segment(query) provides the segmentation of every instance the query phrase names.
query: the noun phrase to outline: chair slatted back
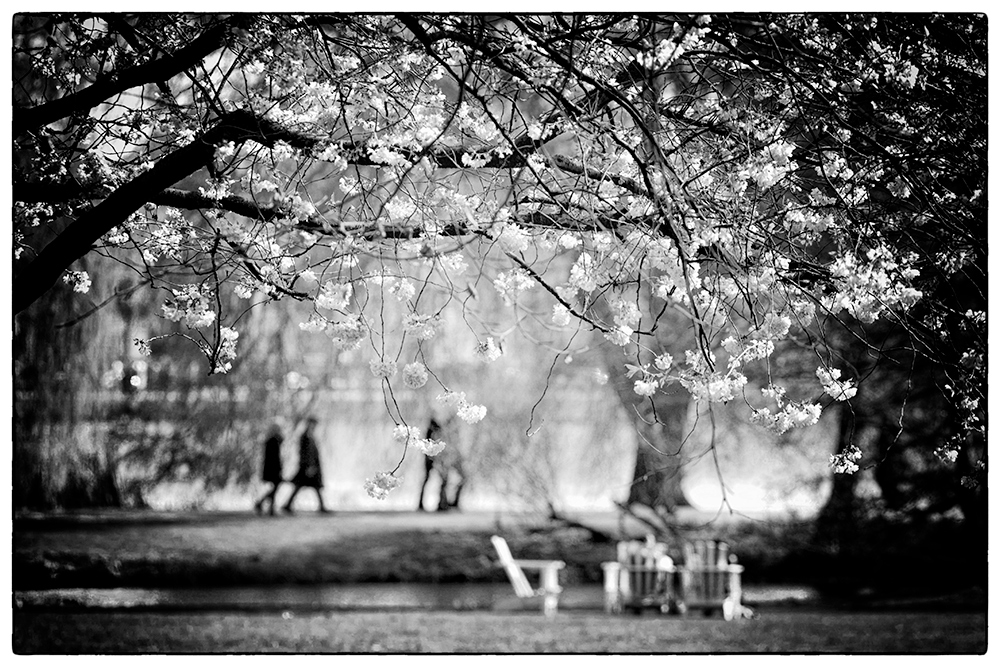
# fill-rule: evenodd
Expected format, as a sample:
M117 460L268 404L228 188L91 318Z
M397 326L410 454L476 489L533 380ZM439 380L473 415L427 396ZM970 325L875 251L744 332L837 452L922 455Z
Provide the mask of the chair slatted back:
M667 548L665 544L648 540L644 542L635 541L629 542L619 542L618 547L618 562L622 564L627 578L627 591L631 600L639 600L656 594L660 591L662 573L659 567L662 558L667 555Z
M520 567L516 563L504 538L494 535L491 540L498 554L501 563L504 568L517 596L523 598L532 597L535 592L529 583L526 576Z
M728 545L722 542L698 540L684 545L685 558L686 584L685 595L689 603L709 603L723 600L730 595L730 584L731 558Z

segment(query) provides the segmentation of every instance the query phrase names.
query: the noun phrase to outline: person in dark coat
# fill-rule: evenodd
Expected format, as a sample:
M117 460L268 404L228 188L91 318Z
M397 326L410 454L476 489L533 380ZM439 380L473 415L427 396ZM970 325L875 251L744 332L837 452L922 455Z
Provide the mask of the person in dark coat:
M465 483L465 479L460 451L453 446L449 446L440 455L433 457L424 455L425 469L425 476L419 494L418 511L425 511L424 502L425 489L430 480L432 471L437 471L441 484L438 494L437 511L447 511L459 508L460 496ZM426 439L440 439L444 432L449 426L451 419L446 420L442 423L432 416L425 434ZM453 497L449 497L449 480L458 480L453 489Z
M314 430L318 420L314 417L309 417L306 423L306 427L300 439L299 460L299 467L298 471L291 481L294 485L292 493L284 505L283 510L287 513L293 513L291 506L300 489L304 487L315 488L319 503L319 511L325 513L329 512L325 507L321 491L323 484L319 450L315 439Z
M272 424L264 444L264 457L262 473L262 480L272 485L270 490L255 503L255 511L260 515L263 511L265 503L269 503L269 514L275 515L275 498L278 487L283 482L282 475L281 446L283 439L280 427L276 424Z

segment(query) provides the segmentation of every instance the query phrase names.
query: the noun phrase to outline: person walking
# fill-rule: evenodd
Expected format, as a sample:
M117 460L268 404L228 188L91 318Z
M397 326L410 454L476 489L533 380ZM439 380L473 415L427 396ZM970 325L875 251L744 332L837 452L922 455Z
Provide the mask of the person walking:
M462 489L465 483L461 453L455 446L449 446L437 456L431 457L424 454L425 476L419 492L418 511L425 511L424 500L425 489L430 480L432 471L437 471L440 481L436 509L441 512L459 508L459 502ZM440 422L432 415L425 433L425 439L441 439L445 429L449 428L451 418ZM453 497L449 499L449 480L458 480L453 489Z
M283 482L282 475L281 446L283 439L281 428L276 422L270 426L264 445L264 458L261 478L267 484L272 484L271 488L255 503L255 512L261 515L267 503L270 516L275 514L276 493L279 486Z
M283 511L290 514L294 513L291 505L301 488L308 487L315 489L319 502L319 512L324 513L330 512L325 507L321 491L323 487L322 475L319 450L315 439L314 430L319 420L311 416L306 420L306 427L300 439L298 471L291 481L294 487L291 495L283 506Z

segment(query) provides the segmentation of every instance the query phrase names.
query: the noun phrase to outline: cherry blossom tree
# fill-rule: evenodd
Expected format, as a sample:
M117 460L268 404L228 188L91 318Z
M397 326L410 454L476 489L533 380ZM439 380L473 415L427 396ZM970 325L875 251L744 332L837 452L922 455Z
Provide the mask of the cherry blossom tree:
M163 295L161 317L187 326L185 336L204 353L209 373L225 373L239 353L239 321L244 310L287 299L311 304L312 315L298 325L341 349L366 348L390 406L396 393L438 383L441 403L470 425L489 421L489 406L441 381L420 350L403 356L404 342L434 339L449 308L458 311L475 335L483 364L505 353L477 311L477 291L496 290L517 328L547 331L549 345L564 346L578 331L592 331L621 351L617 370L648 405L642 419L657 423L656 401L682 390L699 402L747 401L755 422L778 433L815 424L825 406L849 404L863 378L831 342L841 330L880 363L895 363L894 352L867 333L876 322L890 322L905 332L905 349L940 364L947 382L941 387L960 425L938 451L946 461L985 433L986 230L985 18L965 15L734 16L140 15L18 15L14 33L14 313L26 313L59 280L84 293L92 286L85 258L97 254L121 263ZM432 455L444 448L390 407L400 448ZM815 359L809 384L783 378L775 350L806 349ZM389 469L366 481L369 494L382 498L399 483ZM855 471L859 455L849 442L832 460L837 472ZM543 312L522 298L531 289L549 300ZM157 354L159 337L135 341L144 354ZM406 312L397 325L383 307L394 300ZM764 376L761 392L748 391L748 372ZM234 293L244 307L225 307Z

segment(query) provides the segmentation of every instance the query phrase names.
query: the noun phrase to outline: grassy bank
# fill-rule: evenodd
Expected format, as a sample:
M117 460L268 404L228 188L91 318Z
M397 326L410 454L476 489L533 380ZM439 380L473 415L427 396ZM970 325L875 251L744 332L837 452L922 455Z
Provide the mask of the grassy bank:
M615 559L614 541L602 541L586 530L561 526L536 517L505 518L473 513L442 515L347 513L330 516L258 517L248 514L119 514L111 512L86 515L54 515L14 518L13 582L16 590L86 587L171 587L327 583L416 582L500 582L505 580L488 537L503 533L517 557L566 560L563 582L569 585L601 582L601 562ZM850 543L816 543L809 522L732 521L688 524L683 531L684 537L726 539L745 567L745 582L807 584L825 592L852 595L863 590L919 596L985 585L985 551L967 545L960 525L941 522L919 526L876 523L856 527ZM590 522L613 536L622 526L613 517L594 517ZM624 525L625 534L642 535L642 525Z

